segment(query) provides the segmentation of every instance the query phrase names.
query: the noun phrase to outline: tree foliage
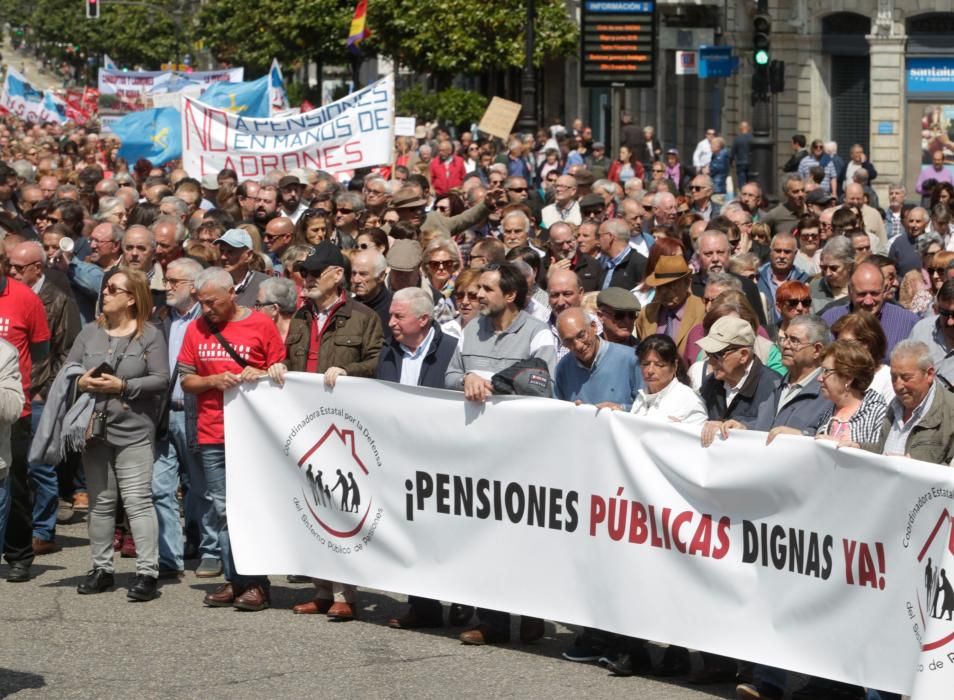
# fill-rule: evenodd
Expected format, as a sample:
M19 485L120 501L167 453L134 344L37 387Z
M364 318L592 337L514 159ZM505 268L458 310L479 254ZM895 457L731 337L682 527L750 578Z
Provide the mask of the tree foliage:
M523 66L525 51L525 0L498 0L476 3L471 0L375 0L368 5L369 25L373 33L368 47L419 73L451 74L456 73L475 73ZM577 50L578 28L567 12L564 0L536 0L535 47L534 63L539 66L547 58L569 55Z
M102 4L100 19L86 19L84 3L73 0L35 0L31 3L14 0L3 0L0 4L0 11L11 18L11 25L27 27L32 40L47 44L47 54L56 54L57 45L77 46L86 55L109 54L115 61L130 65L141 65L152 68L175 58L177 32L172 11L172 2L150 0L156 8L136 7ZM179 45L181 55L187 54L190 40L188 21L184 21Z
M263 68L269 65L273 57L290 66L305 60L313 60L323 63L343 63L347 60L346 41L354 4L346 0L260 0L252 5L246 0L215 0L203 4L198 16L197 29L198 36L217 59L239 65Z
M451 88L437 92L425 92L419 85L399 92L397 108L398 114L415 116L420 121L429 122L436 121L442 124L468 129L471 123L479 120L485 111L488 101L487 97L471 91L457 88Z

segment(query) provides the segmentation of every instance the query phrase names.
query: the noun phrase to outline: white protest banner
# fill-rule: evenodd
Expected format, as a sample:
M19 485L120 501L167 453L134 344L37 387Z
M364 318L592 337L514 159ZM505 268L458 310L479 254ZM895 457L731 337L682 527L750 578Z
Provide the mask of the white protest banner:
M182 104L183 166L190 175L197 178L228 168L234 170L240 179L258 178L275 169L311 168L323 170L333 174L389 162L393 148L394 94L392 74L335 102L302 114L283 118L248 118L184 97Z
M927 692L918 697L948 697L954 682L954 621L942 619L954 604L945 573L953 573L954 471L904 458L887 458L802 437L782 436L766 447L764 433L739 432L705 450L689 428L552 400L498 396L485 405L465 401L461 394L344 377L329 391L317 375L289 374L283 389L267 381L228 394L225 412L229 526L238 570L250 574L300 574L536 616L693 648L888 691L909 692L916 681L938 683L948 694Z
M132 111L140 111L149 107L146 96L170 81L180 81L187 84L196 83L204 88L217 82L241 82L244 78L244 68L240 67L212 71L185 73L166 71L129 71L101 68L98 73L99 105L100 112L126 113Z
M32 86L23 75L12 68L8 68L0 96L0 107L19 118L32 123L47 123L54 122L62 124L66 122L66 104L51 92L39 90Z

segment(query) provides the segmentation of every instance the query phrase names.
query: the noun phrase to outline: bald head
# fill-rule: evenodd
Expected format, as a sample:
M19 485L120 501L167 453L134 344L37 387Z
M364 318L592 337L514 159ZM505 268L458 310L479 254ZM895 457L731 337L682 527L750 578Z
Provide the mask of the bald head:
M864 189L862 185L856 182L852 182L846 185L845 191L844 202L846 206L862 207L864 204Z
M568 269L554 269L548 277L548 287L549 303L554 312L559 314L570 308L579 307L582 303L583 290L576 273Z
M263 239L266 249L271 253L279 255L290 245L294 231L294 225L290 219L286 217L277 217L270 220L265 227L265 232Z
M877 316L882 310L885 281L882 269L873 263L862 263L857 265L849 281L849 296L854 310L864 310Z
M17 243L8 253L10 268L9 274L16 280L33 287L43 274L45 257L42 246L34 241Z

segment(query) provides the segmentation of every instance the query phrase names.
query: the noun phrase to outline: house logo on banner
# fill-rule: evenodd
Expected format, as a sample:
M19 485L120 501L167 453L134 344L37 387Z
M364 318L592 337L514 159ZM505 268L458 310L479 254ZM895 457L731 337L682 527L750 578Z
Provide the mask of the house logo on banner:
M918 672L933 671L954 665L954 514L954 490L944 487L934 487L922 495L908 514L903 545L912 554L911 565L917 567L919 585L910 593L906 603L906 611L911 624L913 634L923 653Z
M300 496L292 499L302 522L319 544L341 554L359 553L373 539L375 531L383 516L383 508L376 508L373 496L373 472L381 467L381 460L373 436L358 418L338 408L323 406L306 416L292 431L285 443L285 453L295 458L301 483Z

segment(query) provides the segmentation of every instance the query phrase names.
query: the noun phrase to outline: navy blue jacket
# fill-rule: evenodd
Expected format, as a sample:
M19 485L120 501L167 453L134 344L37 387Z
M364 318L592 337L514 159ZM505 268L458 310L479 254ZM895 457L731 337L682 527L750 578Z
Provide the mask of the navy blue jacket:
M726 395L723 382L715 378L715 374L709 374L703 382L700 393L709 415L710 420L722 421L733 419L742 423L750 430L766 431L770 430L775 420L775 393L782 380L778 374L764 366L757 357L753 357L753 365L748 377L730 405L726 406Z
M796 429L809 436L815 436L821 423L822 419L833 403L822 395L819 375L803 387L777 414L771 427L783 426ZM774 406L778 406L782 391L787 384L782 382L776 390L774 398Z
M423 362L417 386L421 386L441 389L445 388L444 377L457 345L458 339L444 333L436 323L433 327L434 336ZM378 360L376 378L378 379L400 383L403 354L397 342L393 339L382 347Z

